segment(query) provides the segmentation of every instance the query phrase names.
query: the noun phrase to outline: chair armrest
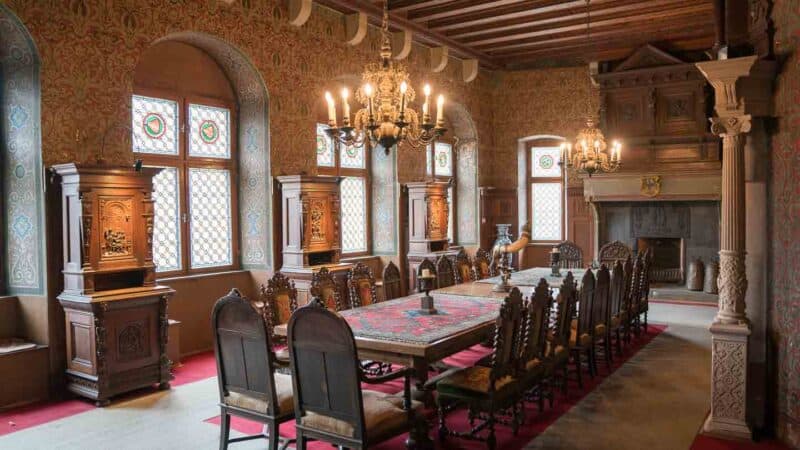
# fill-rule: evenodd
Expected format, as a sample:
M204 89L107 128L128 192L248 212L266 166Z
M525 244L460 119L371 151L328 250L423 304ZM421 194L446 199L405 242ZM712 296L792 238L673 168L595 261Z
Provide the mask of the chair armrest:
M450 376L458 371L463 370L460 368L452 368L433 377L428 379L424 385L425 390L430 389L436 385L441 380Z
M361 381L368 384L380 384L397 379L404 377L411 377L414 372L412 368L403 368L389 373L373 377L369 377L365 375L361 371Z

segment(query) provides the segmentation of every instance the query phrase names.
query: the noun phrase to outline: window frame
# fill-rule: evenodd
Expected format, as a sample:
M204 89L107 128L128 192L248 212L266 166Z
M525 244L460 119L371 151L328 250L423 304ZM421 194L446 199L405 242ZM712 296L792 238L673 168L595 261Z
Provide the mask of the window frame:
M341 250L341 258L352 258L372 255L373 246L372 239L372 208L370 208L372 200L372 176L371 172L372 154L373 150L368 142L365 142L363 146L364 156L364 169L341 167L340 160L340 151L343 145L326 135L326 137L333 146L333 166L331 167L318 165L315 158L315 166L319 175L323 175L343 177L358 177L364 179L365 193L365 250L356 252L345 252L342 243L342 230L340 229L339 243ZM316 141L316 129L319 123L325 125L325 122L318 122L315 125L315 143ZM341 208L341 197L340 200L340 222L342 213Z
M457 228L456 224L457 210L457 203L455 200L458 194L457 189L457 172L456 149L456 139L448 137L441 137L433 140L426 148L431 162L431 173L427 173L427 166L426 169L426 175L435 181L442 181L450 183L448 189L452 195L448 195L449 211L449 218L448 229L450 226L452 222L452 236L449 236L449 243L454 246L457 241ZM451 175L436 175L435 147L437 143L443 143L450 146L450 155Z
M527 217L530 224L533 225L533 184L542 184L559 183L561 186L561 193L560 197L561 205L561 227L560 239L556 240L534 240L532 231L531 244L540 245L548 245L557 244L565 240L567 226L565 213L566 209L566 185L564 178L565 170L563 165L559 165L560 169L560 176L556 177L533 177L533 167L532 150L535 148L543 148L558 147L565 141L550 138L534 139L526 143L525 147L526 151L525 163L527 202Z
M219 98L152 88L136 87L130 96L145 96L178 102L178 155L170 155L132 152L135 159L141 159L144 166L159 167L173 167L178 170L179 212L180 253L181 269L161 272L156 272L156 279L199 274L217 273L240 269L240 238L238 204L238 113L235 102ZM198 268L191 268L191 214L189 208L189 188L188 173L190 168L223 169L230 172L230 193L231 261L229 265ZM230 154L229 158L221 158L189 156L189 136L191 128L188 122L190 104L225 108L229 110L229 128Z

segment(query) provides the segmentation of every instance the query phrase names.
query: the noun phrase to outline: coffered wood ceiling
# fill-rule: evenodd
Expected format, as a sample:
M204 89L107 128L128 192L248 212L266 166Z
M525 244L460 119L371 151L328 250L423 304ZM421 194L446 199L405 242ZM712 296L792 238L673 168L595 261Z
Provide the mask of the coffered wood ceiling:
M644 43L650 43L668 51L687 51L708 50L714 43L713 0L592 0L588 7L585 0L389 0L390 20L393 30L405 29L414 32L414 39L427 45L448 46L453 56L478 59L482 67L514 69L623 59ZM373 24L380 24L382 1L354 0L317 0L321 3L344 13L365 12ZM586 11L591 13L591 40L586 39Z

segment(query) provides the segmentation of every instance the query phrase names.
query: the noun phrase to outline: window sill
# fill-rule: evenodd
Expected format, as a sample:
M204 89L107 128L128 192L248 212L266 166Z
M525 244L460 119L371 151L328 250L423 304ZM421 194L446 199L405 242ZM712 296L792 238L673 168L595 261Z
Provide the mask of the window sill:
M354 256L342 257L340 261L344 263L354 263L380 259L380 256L374 255L360 255L358 256Z
M217 277L236 274L249 272L249 270L239 269L235 270L232 270L216 272L202 273L186 275L171 276L163 278L156 278L156 283L166 283L178 281L201 279Z

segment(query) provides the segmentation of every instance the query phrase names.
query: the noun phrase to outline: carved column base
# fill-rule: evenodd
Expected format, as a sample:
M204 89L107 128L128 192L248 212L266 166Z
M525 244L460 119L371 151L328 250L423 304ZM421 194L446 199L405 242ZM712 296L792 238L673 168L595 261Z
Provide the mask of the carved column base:
M749 337L751 333L749 324L728 324L716 322L710 328L712 335L712 373L711 396L711 411L703 427L703 433L725 438L746 439L752 439L752 431L747 423L746 414L748 351Z

